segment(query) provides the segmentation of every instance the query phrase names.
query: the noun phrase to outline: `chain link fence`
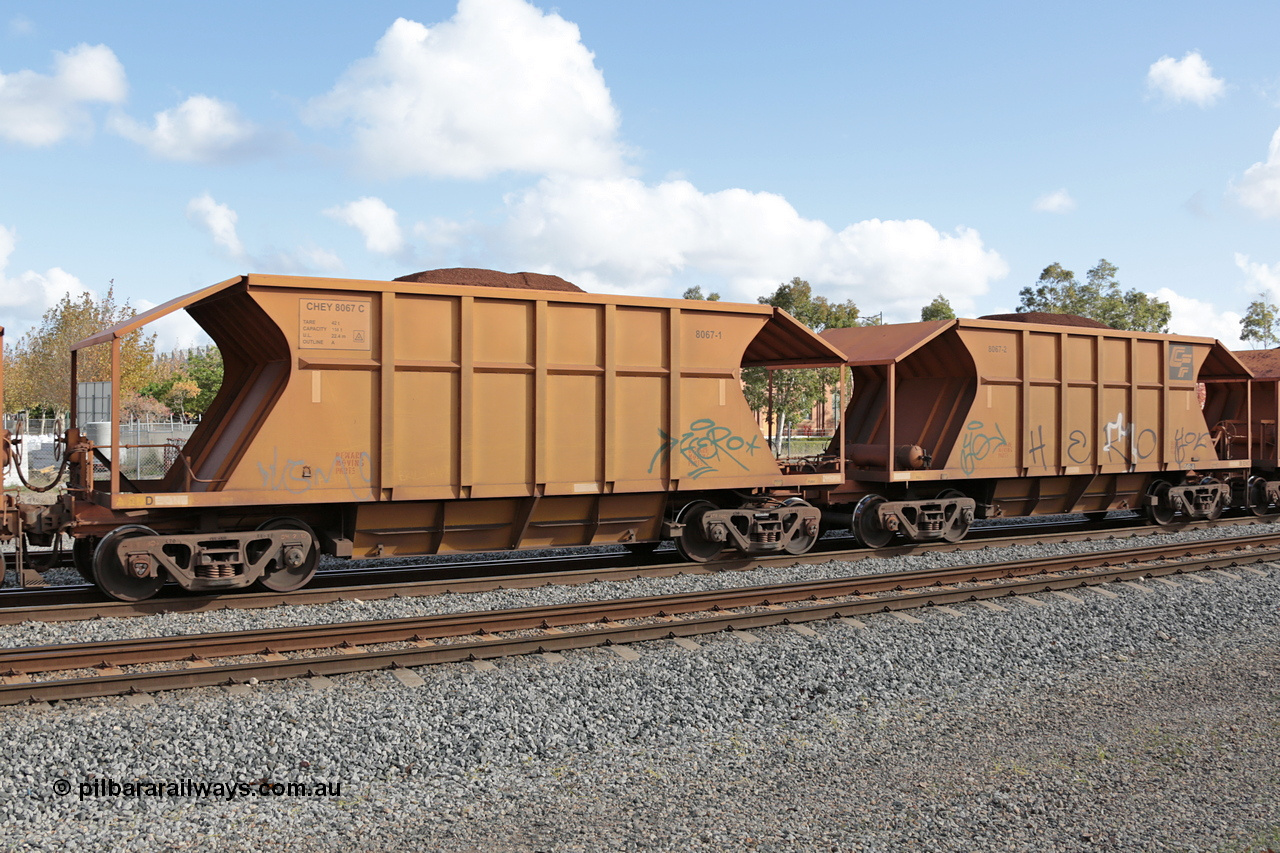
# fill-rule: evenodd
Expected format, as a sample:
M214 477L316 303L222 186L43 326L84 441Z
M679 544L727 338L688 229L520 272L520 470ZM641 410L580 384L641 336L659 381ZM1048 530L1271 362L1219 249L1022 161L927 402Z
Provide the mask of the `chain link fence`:
M120 453L120 473L132 480L151 480L163 477L197 425L178 421L134 421L124 422L120 427L118 441L113 442L110 423L90 423L83 426L84 433L100 450L103 456L110 460L113 453ZM57 443L66 425L62 419L29 419L18 416L5 415L4 426L21 439L20 457L6 474L4 483L6 487L20 485L19 473L33 486L44 487L60 472L62 447ZM110 476L109 467L95 456L94 480L104 480Z

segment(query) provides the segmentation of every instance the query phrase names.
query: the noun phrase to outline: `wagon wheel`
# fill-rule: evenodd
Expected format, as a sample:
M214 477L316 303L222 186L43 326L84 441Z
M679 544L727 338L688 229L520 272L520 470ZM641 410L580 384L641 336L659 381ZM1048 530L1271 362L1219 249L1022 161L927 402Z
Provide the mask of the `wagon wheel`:
M684 558L692 562L706 562L716 557L725 549L725 543L715 541L705 536L702 530L702 518L706 513L718 509L715 505L707 501L695 501L685 506L680 512L677 520L685 525L681 535L675 539L676 548Z
M1167 526L1171 524L1176 514L1169 497L1171 486L1167 481L1157 481L1150 486L1147 493L1149 497L1156 497L1157 501L1153 504L1148 503L1144 508L1146 514L1150 521L1161 526Z
M1267 498L1266 480L1258 475L1248 479L1248 506L1253 515L1260 519L1274 520L1280 514L1271 509Z
M885 498L878 495L868 495L859 501L853 513L852 531L856 537L866 548L882 548L894 539L894 532L881 526L876 516L875 508L881 504L886 502Z
M965 510L960 510L961 516L956 524L948 528L943 537L944 541L951 543L959 542L967 535L973 519L971 515L967 515ZM947 489L938 494L937 499L950 499L967 497L957 489Z
M81 537L74 540L72 547L73 564L76 570L87 583L95 583L93 565L94 555L99 539L95 537Z
M115 529L101 539L93 553L92 564L93 581L107 596L124 601L139 601L147 599L156 594L165 583L167 576L163 569L157 567L155 576L137 576L119 560L116 552L119 543L128 539L156 535L152 529L138 525L127 525Z
M809 552L817 541L820 535L819 529L816 524L810 529L804 522L800 522L790 539L783 545L788 554L800 555ZM786 501L785 506L799 508L810 508L810 504L798 498L793 498ZM794 516L788 517L784 515L784 524L790 526L793 522Z
M290 554L288 548L285 554L269 561L262 576L254 583L258 588L275 592L290 592L305 586L314 576L318 567L320 553L316 537L311 527L301 520L294 518L275 518L259 526L257 530L288 530L305 534L306 539L305 552L301 554Z

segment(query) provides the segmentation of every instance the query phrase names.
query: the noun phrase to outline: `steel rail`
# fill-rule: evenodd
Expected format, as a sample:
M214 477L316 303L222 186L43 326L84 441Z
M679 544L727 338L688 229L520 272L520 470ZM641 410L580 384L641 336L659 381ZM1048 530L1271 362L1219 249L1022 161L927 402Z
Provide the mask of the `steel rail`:
M364 569L356 568L322 572L309 587L292 593L236 592L213 595L179 595L136 602L105 601L93 585L0 592L0 625L32 621L73 621L86 619L211 611L225 609L257 609L288 605L326 603L353 598L366 600L539 587L731 571L747 571L761 567L910 556L930 552L955 552L988 548L1157 536L1170 530L1197 529L1196 522L1167 529L1155 525L1103 528L1088 528L1077 522L1056 522L1049 525L1035 525L1037 531L1013 536L967 539L957 543L912 543L875 550L847 547L848 539L822 540L819 545L834 542L838 545L800 555L722 560L705 563L634 562L634 555L619 553L600 555L558 555L537 558L457 562L446 565ZM1218 526L1246 526L1267 522L1248 517L1217 522ZM550 571L529 571L530 565L544 565L549 562L568 567ZM659 552L656 560L676 555L670 550ZM1053 527L1068 528L1068 533L1053 533ZM1218 542L1234 542L1234 537L1222 537ZM625 565L607 565L629 559ZM1055 537L1046 541L1047 532Z
M1160 564L1143 563L1073 574L1046 575L1041 567L1033 577L1010 579L1020 564L1010 563L932 571L939 583L950 575L948 587L900 595L725 614L639 626L615 624L622 621L737 608L777 608L780 602L842 597L889 589L901 579L891 575L871 575L842 579L534 608L280 629L250 635L231 633L20 649L0 653L0 668L10 668L0 691L0 704L232 683L250 678L262 680L408 666L630 642L807 621L1098 585L1113 581L1181 573L1280 559L1280 549L1247 553L1229 553ZM188 669L114 674L36 682L25 681L26 673L94 666L110 667L186 658L193 661ZM606 621L610 626L536 637L498 638L491 633L580 625ZM278 660L279 652L347 646L347 653L294 660ZM202 656L234 656L258 653L277 659L212 666ZM415 641L420 648L366 652L359 645ZM430 640L479 633L483 638L433 646ZM1063 572L1080 569L1067 556L1057 558ZM955 589L955 583L981 583L981 579L1000 579L997 583Z

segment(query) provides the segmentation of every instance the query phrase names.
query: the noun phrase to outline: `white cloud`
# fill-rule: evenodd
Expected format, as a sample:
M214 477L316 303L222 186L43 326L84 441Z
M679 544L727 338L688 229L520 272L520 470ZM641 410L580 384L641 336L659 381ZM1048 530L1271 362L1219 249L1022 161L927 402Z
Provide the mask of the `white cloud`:
M342 270L344 265L340 258L330 250L313 246L305 246L286 251L271 249L251 253L246 249L237 232L238 214L227 205L219 203L209 193L191 199L187 207L187 216L193 223L207 232L214 242L228 258L237 263L249 265L257 270L279 274L303 274L319 272L336 272Z
M453 18L430 27L401 17L378 40L373 55L352 64L327 94L313 100L306 111L307 120L319 125L351 125L359 160L368 171L387 177L420 175L479 179L506 170L600 176L621 172L623 152L616 138L620 118L592 54L581 42L578 27L553 13L545 13L522 0L460 0Z
M1252 262L1247 254L1235 253L1235 262L1238 268L1246 275L1248 282L1246 289L1252 293L1266 293L1271 300L1280 300L1280 263L1269 265L1259 262Z
M153 154L164 159L189 162L218 162L253 153L262 143L261 135L255 126L241 117L235 106L204 95L194 95L175 108L155 113L153 127L147 127L124 115L114 116L110 123L111 128L120 135L144 146Z
M146 325L146 331L157 335L156 352L167 352L177 349L187 349L211 344L212 340L186 311L180 309ZM144 299L139 299L134 306L136 314L142 314L158 304Z
M404 237L397 220L397 213L377 197L365 197L347 204L327 209L323 213L355 228L363 235L367 250L378 254L393 255L400 253L405 247Z
M822 222L803 218L782 196L736 189L707 194L685 181L669 181L651 186L630 178L591 179L547 177L529 191L508 197L509 218L492 239L489 256L507 254L515 266L558 273L588 289L658 295L680 289L680 276L722 282L715 286L726 298L750 302L798 274L830 297L855 300L867 314L884 310L887 318L918 319L919 309L942 291L961 313L972 309L974 297L987 291L990 282L1007 274L1007 265L996 252L985 248L978 232L962 227L949 235L920 220L858 222L837 231Z
M26 36L31 35L34 31L34 25L32 21L24 16L20 15L16 15L9 20L8 27L9 33L14 36Z
M187 207L187 215L190 220L208 232L216 244L220 247L235 261L247 260L247 254L236 230L238 215L229 206L216 202L210 194L206 193L191 200Z
M1211 67L1198 52L1191 51L1181 61L1165 56L1150 66L1147 75L1147 84L1150 91L1156 93L1173 102L1190 102L1202 107L1208 107L1225 92L1225 81L1213 76Z
M127 84L124 69L112 51L104 45L81 44L67 52L55 52L54 75L44 75L28 70L0 75L0 136L12 142L38 147L52 145L73 134L92 130L92 120L86 105L94 103L121 103L127 94Z
M1154 294L1157 299L1167 302L1171 310L1170 331L1175 334L1192 335L1216 338L1230 349L1236 350L1248 348L1240 338L1242 315L1232 311L1219 311L1213 304L1182 295L1166 287L1160 289Z
M42 274L34 271L26 271L11 278L7 273L8 263L17 243L16 230L0 224L0 309L3 313L6 338L14 341L39 322L45 312L67 295L75 297L87 290L78 278L62 269L55 267Z
M1033 210L1040 212L1055 213L1066 213L1072 211L1076 208L1076 202L1065 188L1040 196L1033 204Z
M1277 129L1271 140L1266 162L1256 163L1247 169L1239 182L1234 185L1235 194L1242 204L1265 217L1280 217L1280 129Z

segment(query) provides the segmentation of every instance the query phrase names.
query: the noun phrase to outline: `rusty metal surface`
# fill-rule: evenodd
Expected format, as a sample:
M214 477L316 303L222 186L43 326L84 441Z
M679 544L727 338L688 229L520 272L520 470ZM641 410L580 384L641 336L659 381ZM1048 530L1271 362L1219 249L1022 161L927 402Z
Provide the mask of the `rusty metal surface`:
M100 536L137 510L160 534L182 532L220 516L252 525L294 514L356 557L651 541L657 538L671 491L830 488L842 479L837 461L818 471L779 467L741 391L742 364L839 366L845 357L784 312L765 306L521 289L463 285L248 275L222 282L144 313L76 344L117 346L121 336L183 307L217 343L224 360L224 387L168 472L159 480L132 482L112 454L108 480L80 482L79 533Z
M1273 549L1081 572L1079 555L1057 556L1033 567L1016 562L924 572L915 582L932 587L927 592L869 598L867 593L899 587L900 576L847 578L841 583L799 584L541 608L266 631L254 635L222 634L16 650L0 653L0 663L10 669L0 690L0 704L109 695L142 690L154 690L383 669L679 637L980 600L1275 560L1278 553ZM490 631L515 631L665 616L657 624L619 625L532 637L502 638L489 636ZM95 677L29 682L26 673L78 668L98 664L106 674ZM120 674L117 666L181 659L194 660L188 669ZM331 648L346 643L342 654L281 661L280 650ZM203 657L255 653L266 653L267 661L209 666ZM710 617L670 620L674 614L751 607L746 613L719 613ZM776 602L852 596L860 599L780 608ZM417 647L372 652L359 647L361 643L386 643L412 641ZM429 638L457 637L482 631L482 638L434 646ZM1107 565L1130 556L1141 561L1150 555L1098 554ZM1037 575L1027 580L1010 579L1029 574Z
M995 492L975 492L1011 516L1140 507L1152 472L1247 472L1247 437L1236 443L1223 439L1225 424L1238 421L1246 431L1248 369L1219 343L1209 338L1142 333L1090 327L965 319L905 325L891 330L874 327L826 331L822 334L846 351L856 382L846 414L846 446L860 448L859 460L881 460L849 471L852 492L869 488L856 484L948 482L963 491L967 481L997 481ZM920 445L934 457L930 471L910 471L889 463L889 447Z

